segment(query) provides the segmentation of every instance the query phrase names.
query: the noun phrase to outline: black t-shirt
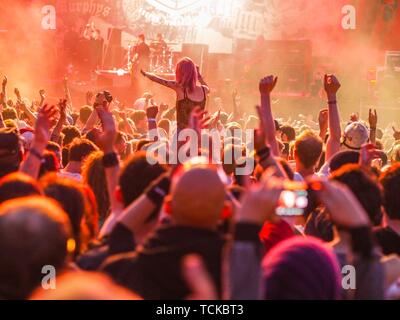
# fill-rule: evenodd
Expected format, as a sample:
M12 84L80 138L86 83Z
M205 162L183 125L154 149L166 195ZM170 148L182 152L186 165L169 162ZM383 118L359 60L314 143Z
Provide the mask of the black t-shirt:
M145 299L150 300L171 300L184 299L190 292L188 287L182 276L182 261L183 257L189 254L197 254L202 257L209 273L217 287L218 293L221 294L221 270L223 239L217 232L195 228L176 226L164 226L159 228L134 252L117 255L111 257L107 259L100 269L110 275L119 284L126 287L135 292Z
M389 227L385 227L385 228L380 227L375 229L374 230L374 236L382 250L385 255L396 254L400 255L400 235L394 231L394 230Z
M134 52L138 54L139 55L139 59L144 58L149 58L150 54L150 50L149 46L145 43L140 43L135 47Z
M76 262L77 266L84 270L91 271L99 270L98 269L103 262L109 257L115 254L118 254L135 250L136 245L133 233L122 224L118 223L113 229L109 237L103 241L100 245L95 247L78 257Z

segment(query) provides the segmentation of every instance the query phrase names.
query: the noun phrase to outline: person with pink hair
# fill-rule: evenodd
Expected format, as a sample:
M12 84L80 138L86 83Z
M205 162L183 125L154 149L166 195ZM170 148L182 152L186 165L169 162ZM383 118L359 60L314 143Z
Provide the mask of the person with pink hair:
M205 110L207 95L209 92L209 88L200 74L199 69L191 59L187 57L184 57L177 63L175 75L175 80L167 80L157 76L154 74L142 71L141 72L144 76L155 82L172 89L176 92L177 98L176 106L177 120L177 126L178 130L185 129L188 125L190 113L196 107L200 107Z

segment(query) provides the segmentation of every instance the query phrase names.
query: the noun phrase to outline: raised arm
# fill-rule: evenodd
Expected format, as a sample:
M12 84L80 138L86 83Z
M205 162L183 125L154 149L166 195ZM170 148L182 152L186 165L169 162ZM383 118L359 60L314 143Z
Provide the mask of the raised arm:
M44 103L45 99L45 91L46 90L42 89L39 91L40 99L39 106L42 107Z
M96 109L102 125L102 132L98 138L99 144L104 154L103 163L105 170L106 175L109 198L110 198L111 208L113 212L119 212L122 208L118 202L115 197L115 191L118 184L118 180L119 172L120 168L118 155L115 148L115 144L117 135L117 131L115 122L112 113L106 108L97 106Z
M333 75L325 75L324 80L324 87L327 94L328 102L328 109L329 117L328 115L329 129L329 137L327 142L326 151L326 161L328 161L340 150L341 128L340 123L340 119L337 102L337 92L341 86L337 78Z
M88 132L95 127L95 126L99 119L98 117L98 113L94 107L91 114L87 120L84 126L81 131L82 135L86 134Z
M141 71L142 75L146 77L152 81L162 85L168 87L172 89L176 89L178 85L176 81L172 80L167 80L163 78L159 77L152 73L146 72L142 70Z
M58 122L57 123L53 130L51 135L50 140L58 143L62 129L67 119L66 108L67 100L65 99L60 99L58 106L59 116Z
M319 131L319 135L322 141L325 141L328 130L329 113L328 109L321 109L319 113L319 118L318 118L320 133Z
M372 144L376 144L376 135L377 125L378 119L377 112L374 108L373 112L372 109L369 109L369 117L370 135L370 141Z
M64 88L65 94L67 101L70 106L71 109L69 110L73 110L72 99L69 88L68 83L68 77L64 77Z
M2 112L0 112L0 129L5 127L4 120L3 119Z
M275 87L277 82L278 78L273 76L269 76L260 80L259 89L261 97L260 118L261 123L266 137L267 143L270 145L273 156L280 157L280 153L276 137L276 133L274 119L272 113L270 94Z
M8 81L6 76L4 76L2 83L1 99L0 104L3 106L1 107L6 107L7 99L7 95L6 91L7 81Z
M37 120L35 124L34 138L30 149L26 158L20 167L20 171L30 176L35 179L37 179L39 174L40 167L42 163L43 159L43 154L46 147L50 138L50 132L51 124L57 112L55 106L44 105L40 110Z
M126 113L123 109L122 111L119 111L118 114L122 120L124 125L125 132L130 135L134 135L135 131L132 126L128 120Z
M32 125L34 124L37 118L36 116L26 104L22 100L18 100L17 104L16 104L27 116ZM18 90L17 88L16 90Z
M118 183L118 179L120 170L119 157L116 151L115 145L117 134L116 125L112 114L108 109L108 103L104 101L103 105L98 104L95 107L102 124L102 133L98 136L99 145L104 154L103 159L103 164L105 172L107 184L107 190L110 201L111 209L111 214L108 218L101 231L99 236L103 236L109 234L115 224L116 219L122 211L123 208L121 203L117 199L115 193Z
M228 298L234 300L256 300L260 299L262 276L261 270L262 248L258 235L266 221L273 223L279 222L279 218L275 214L275 212L282 189L282 181L274 177L269 177L264 179L261 183L251 186L244 195L241 206L238 210L234 218L236 223L232 248L229 257L229 278L230 290Z
M165 173L153 182L148 188L145 193L124 210L118 219L118 222L122 223L126 227L134 234L140 230L156 209L161 207L163 203L165 196L169 193L170 183L169 173Z

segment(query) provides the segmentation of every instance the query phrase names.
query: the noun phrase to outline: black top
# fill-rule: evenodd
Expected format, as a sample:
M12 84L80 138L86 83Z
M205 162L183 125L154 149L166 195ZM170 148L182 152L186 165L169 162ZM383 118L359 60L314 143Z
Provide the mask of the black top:
M176 106L177 116L177 126L178 130L181 130L187 128L189 124L189 120L190 114L194 108L198 106L202 108L204 111L206 104L206 98L207 98L204 86L202 86L203 94L204 96L202 101L197 101L191 100L188 96L187 91L188 90L184 89L184 99L181 100L177 100Z
M150 52L151 54L150 47L145 43L141 43L133 47L133 54L137 54L138 56L137 65L137 69L146 71L149 70L150 58Z
M394 230L389 227L385 227L385 228L380 227L375 229L374 230L374 235L379 245L382 249L384 255L396 254L400 255L400 235L394 231Z
M149 237L145 243L134 252L117 255L107 259L102 268L106 272L119 284L128 288L135 292L145 299L154 300L164 299L171 300L183 299L190 293L182 276L182 260L186 255L194 253L201 256L220 294L221 292L221 265L223 242L222 237L216 232L202 229L186 227L170 226L158 228L153 235Z
M111 232L108 238L104 239L98 246L94 247L77 258L76 263L78 267L84 270L90 271L94 271L98 269L103 262L109 257L113 255L131 251L136 249L136 245L134 236L130 230L121 223L117 223Z

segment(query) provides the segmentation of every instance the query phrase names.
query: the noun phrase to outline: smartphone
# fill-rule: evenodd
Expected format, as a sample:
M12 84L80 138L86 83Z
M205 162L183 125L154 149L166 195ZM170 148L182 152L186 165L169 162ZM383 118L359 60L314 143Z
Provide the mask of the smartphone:
M286 217L298 216L302 216L309 204L309 199L308 184L304 183L290 181L285 183L284 189L281 193L276 210L276 215Z

